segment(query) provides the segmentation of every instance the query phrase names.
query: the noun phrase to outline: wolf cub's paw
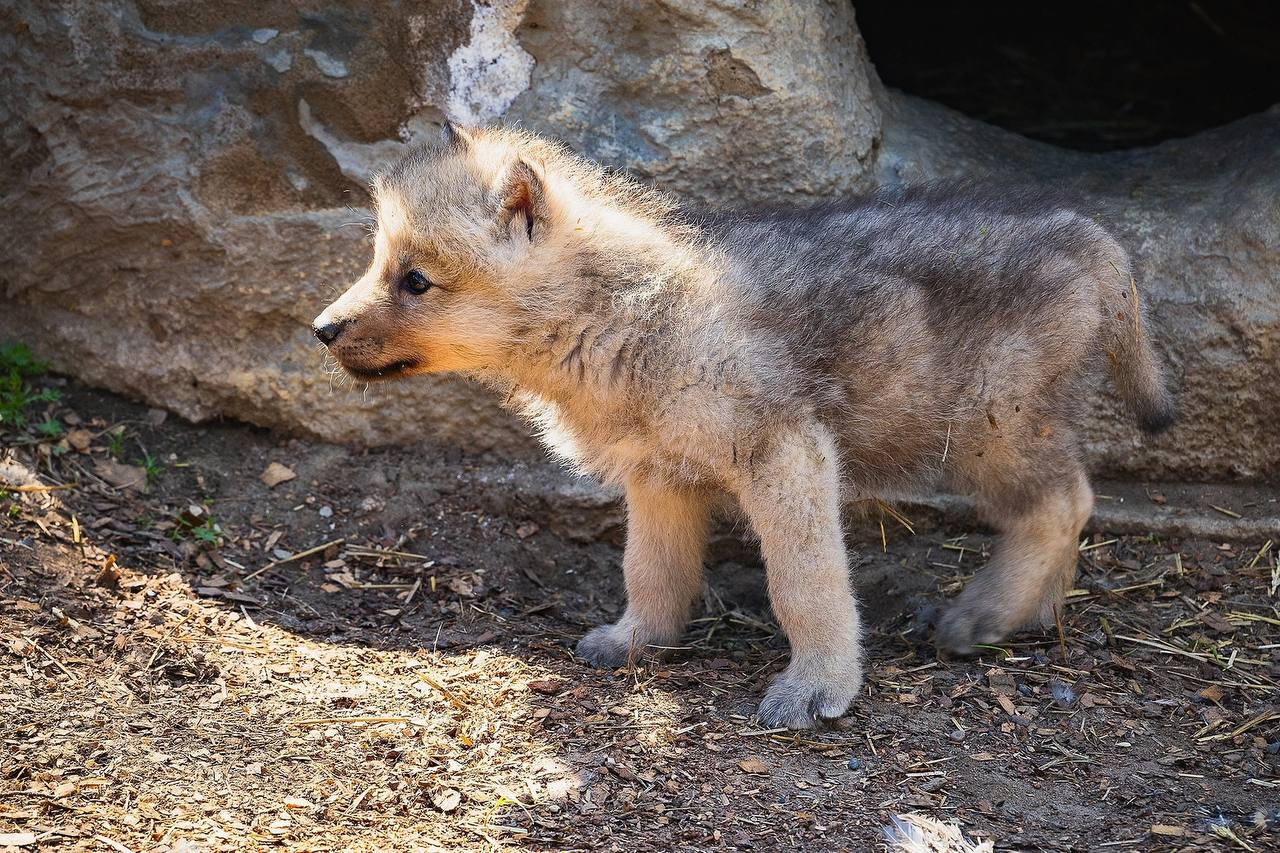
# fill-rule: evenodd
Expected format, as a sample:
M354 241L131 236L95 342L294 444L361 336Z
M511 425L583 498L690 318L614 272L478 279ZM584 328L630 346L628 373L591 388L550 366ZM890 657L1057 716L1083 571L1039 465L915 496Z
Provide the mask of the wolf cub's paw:
M599 626L592 630L581 639L576 647L576 655L595 667L612 669L625 665L630 657L633 642L639 644L634 655L638 658L643 651L643 645L639 637L630 629L620 624Z
M936 642L939 647L958 655L970 655L975 653L975 644L990 644L1000 642L1015 630L1006 624L1007 617L999 602L977 600L974 596L962 595L947 609L937 627Z
M837 718L847 711L858 693L862 680L860 672L851 673L843 677L816 677L796 673L790 668L775 679L766 693L757 713L760 723L767 728L805 729L814 727L818 721Z

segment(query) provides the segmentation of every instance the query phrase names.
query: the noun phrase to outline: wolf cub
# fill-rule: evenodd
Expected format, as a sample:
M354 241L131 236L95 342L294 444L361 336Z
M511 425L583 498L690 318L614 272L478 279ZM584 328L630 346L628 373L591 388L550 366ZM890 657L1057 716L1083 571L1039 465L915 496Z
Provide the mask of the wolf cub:
M766 727L804 728L846 712L863 683L862 630L840 524L842 501L944 488L969 495L1002 536L991 560L952 604L938 627L938 644L960 655L1052 618L1075 574L1078 538L1094 504L1074 427L1081 379L1101 360L1143 427L1155 432L1173 421L1173 404L1148 337L1128 255L1108 232L1083 215L1033 197L955 186L877 195L810 209L696 216L680 211L671 199L574 155L556 143L513 129L445 129L441 146L415 151L374 182L377 234L369 271L314 320L314 332L349 373L365 381L460 370L500 388L531 419L551 449L582 469L625 487L628 519L623 568L628 603L620 621L588 632L576 649L591 665L618 666L635 650L678 643L700 588L709 509L722 496L735 500L760 540L772 607L791 644L791 662L769 687L757 714Z

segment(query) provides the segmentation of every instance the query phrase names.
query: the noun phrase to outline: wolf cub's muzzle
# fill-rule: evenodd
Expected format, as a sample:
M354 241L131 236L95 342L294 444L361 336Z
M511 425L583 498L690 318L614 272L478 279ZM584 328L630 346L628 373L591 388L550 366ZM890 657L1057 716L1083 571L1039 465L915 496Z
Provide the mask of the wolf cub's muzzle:
M327 346L335 342L345 326L347 325L347 321L327 321L322 315L317 317L311 328L317 339Z

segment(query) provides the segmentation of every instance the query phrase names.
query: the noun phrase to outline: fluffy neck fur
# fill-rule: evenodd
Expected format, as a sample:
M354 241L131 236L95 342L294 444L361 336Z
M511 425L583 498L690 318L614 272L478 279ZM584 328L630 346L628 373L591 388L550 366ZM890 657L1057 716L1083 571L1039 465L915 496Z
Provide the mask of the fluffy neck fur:
M718 281L723 265L717 251L668 207L657 204L663 198L623 178L593 174L585 184L581 165L575 162L573 170L556 163L547 169L561 188L559 223L541 251L554 254L559 275L555 281L527 283L519 299L528 323L497 370L512 381L562 403L586 393L597 403L605 402L613 390L640 391L644 377L635 370L642 362L658 359L653 344L660 339L668 350L678 327L699 322L699 306ZM647 204L633 205L637 196ZM660 326L666 335L652 334Z
M648 465L639 455L654 427L654 411L662 406L660 395L672 387L674 378L694 370L705 352L723 302L712 297L721 286L723 263L717 250L685 224L671 218L650 219L622 213L610 204L591 217L578 217L581 238L572 243L563 280L536 291L540 304L529 307L530 324L489 377L507 390L508 401L534 423L548 446L581 469L617 481L638 465Z

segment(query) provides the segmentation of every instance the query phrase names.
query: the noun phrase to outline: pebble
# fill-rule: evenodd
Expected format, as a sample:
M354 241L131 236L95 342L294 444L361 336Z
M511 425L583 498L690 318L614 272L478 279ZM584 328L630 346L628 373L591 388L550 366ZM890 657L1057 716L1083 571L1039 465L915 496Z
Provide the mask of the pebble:
M848 759L847 764L848 769L853 770L859 770L862 766L862 761L858 758L854 757Z
M966 732L959 730L953 730L948 736L949 740L955 743L960 743L966 738Z
M318 510L319 515L323 518L328 518L332 516L334 512L333 508L330 506L323 506Z

